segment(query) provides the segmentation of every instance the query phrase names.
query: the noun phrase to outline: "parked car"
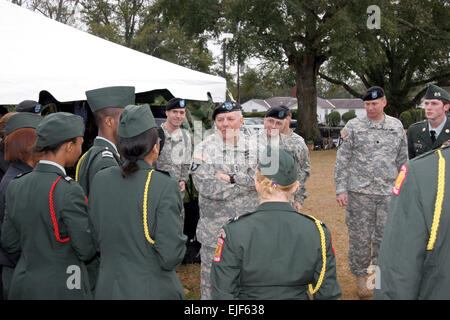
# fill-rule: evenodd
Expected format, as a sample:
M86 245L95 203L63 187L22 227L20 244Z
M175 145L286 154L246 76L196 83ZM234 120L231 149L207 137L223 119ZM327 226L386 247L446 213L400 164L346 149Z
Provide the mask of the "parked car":
M250 130L257 131L264 129L264 118L258 117L251 117L249 118L244 118L244 120L243 127Z

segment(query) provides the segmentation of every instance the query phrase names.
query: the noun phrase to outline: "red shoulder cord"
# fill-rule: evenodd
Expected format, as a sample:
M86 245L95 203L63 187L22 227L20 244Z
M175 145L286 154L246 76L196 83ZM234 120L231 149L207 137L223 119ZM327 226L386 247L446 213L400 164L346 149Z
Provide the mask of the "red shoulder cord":
M50 191L49 198L49 202L51 217L54 229L55 236L57 241L62 243L70 241L70 239L69 237L62 239L60 238L59 229L57 223L54 207L53 200L53 192L55 187L57 183L61 178L61 176L58 177L58 178L53 184Z

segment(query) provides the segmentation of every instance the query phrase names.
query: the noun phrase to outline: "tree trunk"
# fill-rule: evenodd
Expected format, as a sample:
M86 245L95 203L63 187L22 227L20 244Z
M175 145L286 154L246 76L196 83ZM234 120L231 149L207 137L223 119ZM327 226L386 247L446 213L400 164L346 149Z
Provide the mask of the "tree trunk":
M297 122L297 126L295 132L303 137L306 141L310 142L321 137L318 127L317 116L317 87L316 83L318 71L318 68L316 64L316 58L314 54L306 54L303 58L300 64L293 64L296 72L296 87L297 85L296 95L298 103Z

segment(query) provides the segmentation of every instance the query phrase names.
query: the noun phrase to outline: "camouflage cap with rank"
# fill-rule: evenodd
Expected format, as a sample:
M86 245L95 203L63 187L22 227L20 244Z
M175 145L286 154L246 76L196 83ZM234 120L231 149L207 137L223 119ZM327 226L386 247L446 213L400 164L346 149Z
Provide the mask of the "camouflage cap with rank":
M84 135L84 124L83 120L80 116L65 112L56 112L48 115L40 122L36 129L37 138L36 147L41 148L57 145L59 143Z
M450 94L445 90L433 84L429 84L428 88L425 95L425 99L433 99L444 100L448 102L450 102Z
M127 86L114 86L112 87L107 87L90 90L85 92L87 99L87 101L93 113L94 112L107 108L124 108L128 105L135 105L135 87Z
M7 121L5 131L5 136L8 135L14 131L24 128L32 128L36 129L40 122L42 121L43 117L37 114L25 112L21 112L23 113L19 113L15 114Z
M291 153L287 150L282 148L274 147L268 145L262 155L258 162L258 168L263 175L268 178L272 180L276 183L282 186L287 186L292 184L297 181L298 175L297 170L297 165Z
M265 117L270 117L282 120L286 118L289 114L288 110L290 110L286 107L281 105L280 106L276 106L272 107L266 112Z
M126 106L124 110L120 116L117 134L123 138L131 138L137 136L142 133L152 128L157 128L157 124L151 111L149 105L145 104L140 106L134 105L130 105Z
M375 100L386 96L385 95L384 89L378 86L372 86L374 87L370 87L364 94L363 92L362 100L364 101L368 101Z
M186 103L184 99L176 98L171 98L173 99L169 100L166 106L166 111L174 109L183 109L186 107Z
M214 109L212 116L213 121L215 121L215 119L218 114L231 112L238 111L242 111L241 105L239 103L232 101L226 101L224 102Z

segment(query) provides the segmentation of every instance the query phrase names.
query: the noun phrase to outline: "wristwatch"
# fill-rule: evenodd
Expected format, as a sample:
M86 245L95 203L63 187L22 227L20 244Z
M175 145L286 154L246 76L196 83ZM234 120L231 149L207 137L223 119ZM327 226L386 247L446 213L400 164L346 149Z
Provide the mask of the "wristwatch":
M230 183L233 184L237 181L235 181L235 176L233 175L229 175L230 179Z

